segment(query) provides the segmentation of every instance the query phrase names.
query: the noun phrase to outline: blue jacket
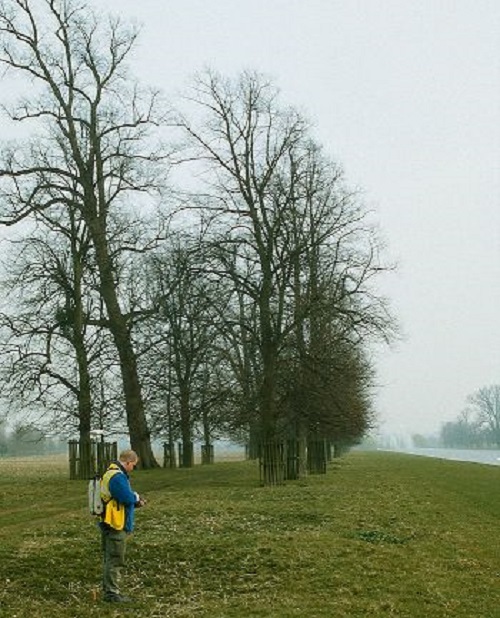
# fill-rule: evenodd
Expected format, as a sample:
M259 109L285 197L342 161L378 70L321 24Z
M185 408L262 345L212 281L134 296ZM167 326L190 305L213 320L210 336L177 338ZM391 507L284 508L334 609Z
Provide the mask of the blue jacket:
M125 506L125 524L124 528L125 532L130 533L133 531L134 527L135 506L138 500L138 496L131 488L129 476L125 470L119 462L113 462L120 468L120 472L114 475L109 482L109 489L111 496L117 500L121 504Z

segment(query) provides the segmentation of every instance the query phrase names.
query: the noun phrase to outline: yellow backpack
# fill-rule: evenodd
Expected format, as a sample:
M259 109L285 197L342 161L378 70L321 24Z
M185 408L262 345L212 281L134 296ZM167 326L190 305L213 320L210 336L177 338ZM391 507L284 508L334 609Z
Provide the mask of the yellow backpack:
M104 506L101 516L101 520L110 527L116 530L123 530L125 523L125 509L124 505L120 504L116 499L112 498L109 489L109 484L112 477L121 472L120 468L115 464L111 464L107 471L103 476L100 482L100 496Z

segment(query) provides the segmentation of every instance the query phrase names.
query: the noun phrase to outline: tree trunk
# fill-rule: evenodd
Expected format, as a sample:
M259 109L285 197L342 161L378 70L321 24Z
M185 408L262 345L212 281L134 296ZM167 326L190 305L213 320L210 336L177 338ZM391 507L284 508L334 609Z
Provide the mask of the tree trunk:
M90 377L88 353L85 338L85 322L82 297L83 259L83 254L78 247L78 238L74 224L74 212L70 212L73 233L71 235L72 266L74 281L73 297L67 295L67 318L71 334L71 341L75 351L78 373L78 403L79 435L80 445L85 443L86 447L81 447L80 454L87 453L89 460L85 464L90 472L93 465L91 452L92 406L91 381Z
M181 393L180 402L180 416L182 445L182 467L193 467L193 448L191 426L191 414L189 400L189 393L187 389L183 384L180 388Z
M91 422L92 412L90 379L88 368L88 362L85 349L80 349L76 341L75 346L77 361L79 378L78 391L78 411L79 425L78 425L80 441L90 440Z
M276 377L275 365L276 361L275 347L268 343L264 343L262 356L263 364L263 372L262 381L260 387L260 415L261 425L260 432L262 441L265 442L273 441L276 437L276 404L275 399Z
M136 356L132 344L129 326L118 302L116 286L113 274L113 269L106 242L106 236L100 228L100 220L91 220L90 227L96 252L96 256L100 279L100 290L108 313L109 329L112 335L118 354L124 393L127 423L130 437L131 447L139 457L139 466L146 469L160 466L154 456L151 445L150 434L145 413L143 400L138 372Z
M75 286L76 296L75 301L72 342L74 347L78 371L78 407L79 431L80 441L90 441L90 432L92 428L92 407L91 384L89 369L89 363L87 349L84 336L84 322L82 305L79 286L80 282L79 278L75 272Z

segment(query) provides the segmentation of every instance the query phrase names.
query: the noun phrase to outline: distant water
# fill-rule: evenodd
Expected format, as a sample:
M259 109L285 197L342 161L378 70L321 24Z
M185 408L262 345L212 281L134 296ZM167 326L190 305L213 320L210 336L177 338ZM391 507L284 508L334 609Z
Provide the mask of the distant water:
M494 465L500 465L500 450L478 450L456 449L434 448L414 448L412 449L393 449L394 451L415 455L438 458L450 460L471 462Z

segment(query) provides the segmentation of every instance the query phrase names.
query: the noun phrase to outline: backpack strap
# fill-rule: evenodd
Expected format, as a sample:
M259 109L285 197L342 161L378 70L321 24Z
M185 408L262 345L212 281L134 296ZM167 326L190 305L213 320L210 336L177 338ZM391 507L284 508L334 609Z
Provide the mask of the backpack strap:
M116 464L112 463L107 470L103 476L101 480L100 486L100 490L101 498L105 504L111 500L111 496L109 488L109 484L112 477L119 473L123 473L119 466Z

